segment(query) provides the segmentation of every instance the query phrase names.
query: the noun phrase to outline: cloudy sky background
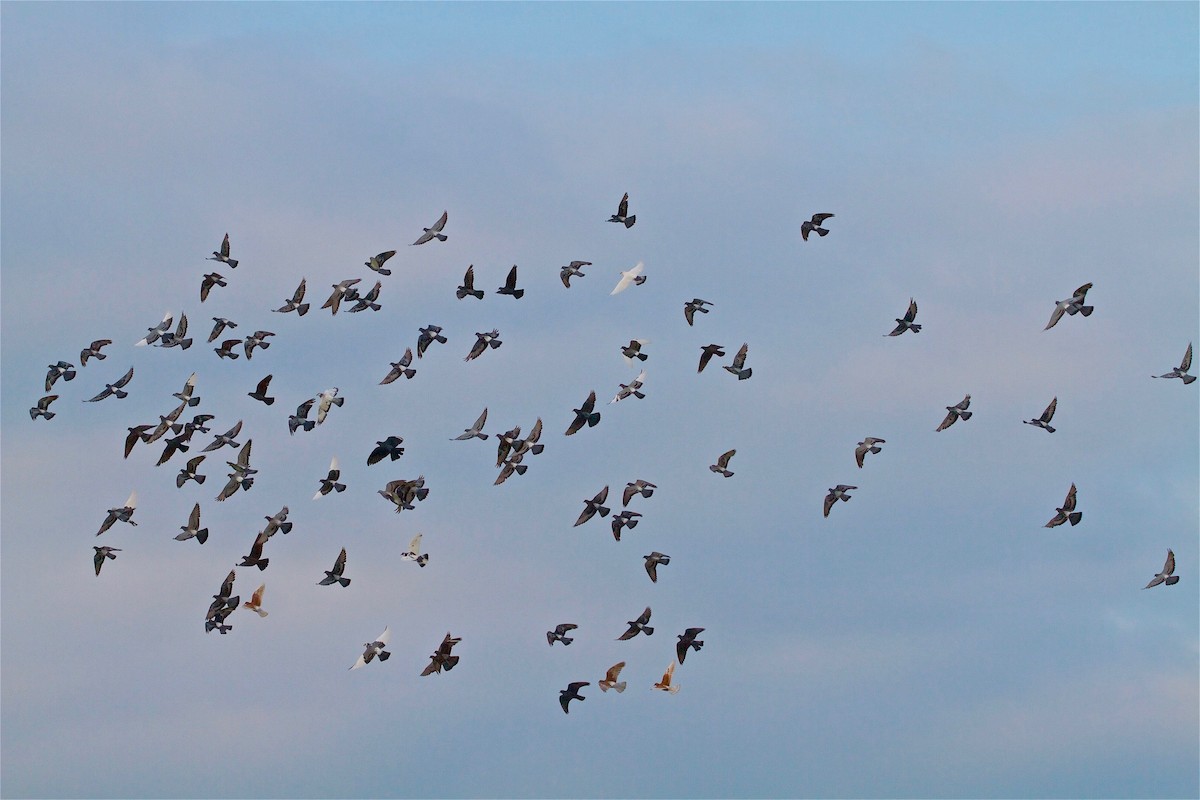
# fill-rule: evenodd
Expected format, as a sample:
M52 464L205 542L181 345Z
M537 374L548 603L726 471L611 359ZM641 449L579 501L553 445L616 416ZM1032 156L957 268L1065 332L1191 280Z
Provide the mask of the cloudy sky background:
M6 796L1196 796L1200 758L1197 387L1159 380L1200 336L1197 7L1193 4L338 4L3 4L2 23L2 739ZM215 434L242 419L259 477L252 490L216 504L230 450L209 455L204 487L173 485L183 455L156 469L159 444L120 458L126 427L158 419L192 371ZM282 504L296 528L267 544L266 620L240 610L227 637L203 633L208 597ZM449 442L487 406L489 433L544 419L546 449L523 475L494 488L494 442ZM640 477L659 484L638 527L614 543L606 520L571 528L585 498ZM633 375L618 351L631 338L649 338L646 398L603 406L601 425L566 439L571 412L593 388L603 404ZM333 282L371 274L363 260L396 248L377 314L317 311ZM104 336L115 343L57 392L54 421L29 421L47 366ZM219 360L205 342L214 315L278 334L251 362ZM187 312L197 342L188 352L131 346L166 310ZM285 418L303 400L333 385L347 398L317 431L288 437ZM739 383L717 366L695 375L700 346L745 342L755 377ZM376 385L427 323L445 327L411 381ZM705 627L705 647L677 670L678 695L651 692L688 626ZM430 498L399 517L374 491L423 473ZM1096 313L1042 332L1054 303L1088 281ZM417 677L446 631L463 638L454 672ZM350 674L346 668L386 624L394 658ZM1079 488L1080 527L1043 528L1073 481ZM1178 555L1180 584L1141 592L1170 547ZM405 437L403 459L367 468L366 454L386 435ZM305 318L273 314L304 276L314 308ZM136 488L138 526L93 531ZM346 493L310 500L333 455L342 462ZM80 404L133 365L129 399ZM969 392L975 418L935 435L945 408ZM799 222L816 211L834 212L828 238L800 241ZM474 332L497 327L505 345L465 365ZM172 541L197 500L210 541ZM349 589L314 585L344 546ZM922 334L883 338L915 297ZM620 271L642 260L648 283L609 298ZM580 626L572 647L546 647L544 631L568 620ZM446 208L448 242L407 247ZM656 635L613 641L646 604ZM823 520L822 497L837 482L862 487ZM628 692L602 694L594 684L621 659ZM453 297L467 264L474 264L484 301ZM639 222L629 230L605 222L625 191ZM493 294L514 262L527 295L519 301ZM432 560L425 570L398 557L418 531ZM577 679L593 683L565 717L556 692ZM1023 425L1058 396L1055 435ZM203 260L229 231L238 270ZM859 471L852 449L867 434L888 441ZM97 542L124 549L96 579L90 557ZM557 270L573 258L595 262L566 291ZM200 276L214 268L230 281L199 304ZM641 561L651 549L673 556L651 585ZM715 303L690 329L680 311L692 296ZM728 448L738 448L726 481L706 469ZM275 406L244 396L268 372ZM249 596L261 573L239 568L236 591Z

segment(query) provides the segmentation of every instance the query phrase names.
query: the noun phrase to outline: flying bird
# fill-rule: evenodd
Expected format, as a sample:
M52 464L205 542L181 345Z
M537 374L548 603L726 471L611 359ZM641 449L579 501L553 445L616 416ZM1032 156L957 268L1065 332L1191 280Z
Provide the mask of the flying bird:
M604 693L611 689L619 693L623 692L627 686L627 682L617 680L626 662L622 661L610 667L606 672L605 678L598 682L599 687Z
M102 348L112 343L111 339L99 339L93 341L87 348L81 351L80 356L80 367L86 366L88 359L93 357L99 360L107 359L107 355L101 352Z
M1056 509L1056 514L1044 527L1056 527L1065 523L1069 522L1071 526L1075 526L1081 521L1082 513L1075 510L1077 501L1077 489L1073 482L1067 494L1062 507Z
M1049 433L1054 433L1056 429L1048 424L1054 416L1056 410L1057 398L1055 397L1043 412L1039 418L1023 421L1024 423L1036 426L1045 430Z
M477 340L463 361L470 361L476 359L486 351L489 347L495 349L501 346L502 342L499 338L499 333L498 329L493 329L492 331L483 333L479 332L475 333Z
M361 278L348 279L332 285L333 291L321 307L322 309L329 308L335 316L343 300L352 301L357 299L357 291L352 288L361 281Z
M306 292L306 279L303 277L291 299L286 301L284 305L273 311L277 313L288 313L294 311L300 316L306 315L311 304L302 302Z
M396 250L392 250L380 253L364 262L365 266L374 271L384 276L388 276L392 274L391 270L383 268L384 263L396 254Z
M462 284L457 288L456 293L457 298L461 300L469 295L481 300L484 295L483 290L478 290L474 288L474 276L473 265L470 265L465 272Z
M164 316L161 322L157 325L148 329L145 337L135 342L135 346L144 346L152 344L157 341L164 333L170 329L173 323L173 314L168 311Z
M119 399L123 399L129 395L123 388L131 381L135 369L131 366L127 372L115 382L110 384L106 384L104 389L92 398L83 402L97 402L114 395Z
M181 401L186 407L193 407L199 404L201 398L194 395L196 380L196 374L194 371L186 381L180 392L175 393L171 396Z
M852 496L847 493L851 490L857 489L859 487L840 484L829 490L824 500L824 508L823 513L824 517L828 517L833 505L839 500L847 503Z
M645 395L641 390L644 384L646 373L643 368L637 377L629 384L619 384L620 388L614 397L610 402L610 404L616 403L631 396L633 396L639 399L644 399Z
M348 310L348 313L358 313L368 309L375 311L379 311L382 305L377 302L381 293L382 283L378 280L366 294L356 298L355 305Z
M598 513L602 518L607 516L610 512L609 508L603 505L607 498L609 488L607 485L590 500L584 499L585 507L572 527L576 527L586 522Z
M456 437L452 440L463 441L478 438L485 441L488 438L488 434L482 432L482 428L486 422L488 412L486 407L472 426Z
M877 454L882 451L878 445L886 442L886 440L874 437L865 437L863 441L860 441L854 451L857 465L861 469L864 463L866 453Z
M164 348L178 347L184 350L190 348L193 340L186 337L188 326L188 320L185 313L181 313L174 332L166 332L162 333L157 346Z
M650 554L645 556L645 569L652 582L657 583L657 567L661 565L665 566L670 564L670 556L654 551Z
M632 482L627 483L623 493L622 502L622 507L627 506L634 496L640 495L648 499L652 496L656 485L639 478Z
M516 288L517 276L517 265L514 264L508 273L505 284L497 290L498 294L513 296L515 299L519 299L524 295L525 290Z
M815 232L821 237L825 236L830 232L822 226L825 220L834 217L833 213L816 213L809 220L805 220L801 226L801 233L803 241L807 241L810 233Z
M445 210L440 218L429 228L423 228L423 234L411 244L416 245L421 245L430 241L435 238L441 241L445 241L448 237L441 232L448 221L448 214Z
M226 462L234 471L228 474L228 481L216 499L218 501L225 501L240 488L247 492L254 482L253 474L258 471L249 467L249 459L253 440L247 440L239 452L237 462Z
M1078 287L1070 298L1057 302L1047 325L1043 330L1048 330L1056 325L1065 313L1069 315L1081 314L1085 317L1090 316L1095 307L1084 304L1087 292L1093 287L1091 282Z
M684 661L689 649L699 651L705 643L695 638L706 629L702 628L692 628L687 628L684 633L677 636L678 641L676 646L677 658L681 665Z
M629 194L625 193L620 202L618 208L617 213L610 216L609 222L624 224L627 229L633 226L636 221L636 215L628 215L628 204Z
M261 608L265 589L265 582L255 590L250 601L245 602L242 607L255 612L261 617L268 617L268 612Z
M124 459L128 458L133 448L139 440L144 443L149 441L149 431L155 426L148 424L127 427L128 434L125 440L124 453Z
M256 567L261 571L266 569L269 564L270 559L262 557L264 547L268 537L264 538L260 533L253 542L249 555L243 556L237 566L244 567Z
M59 360L56 364L49 365L45 383L45 390L48 394L51 391L54 384L60 377L69 382L75 378L77 373L73 365L67 362Z
M121 548L105 546L92 546L95 551L94 562L95 573L98 577L102 567L106 559L117 559L115 553L121 551Z
M350 583L351 579L343 577L346 561L346 549L342 548L331 570L325 571L325 577L316 585L330 585L337 583L346 588Z
M293 527L293 523L286 521L289 511L288 506L283 506L279 512L272 516L265 516L267 523L263 531L259 533L256 541L265 542L277 532L287 535Z
M643 633L648 636L653 634L655 628L647 626L651 616L651 611L650 607L646 607L642 613L636 620L628 621L627 623L629 627L617 640L627 640L632 638L639 633Z
M41 417L50 420L58 413L47 410L52 402L58 399L59 395L46 395L39 399L34 407L29 408L31 420L35 420Z
M639 261L635 266L628 270L620 272L621 278L613 289L609 296L621 293L631 285L642 285L646 280L646 276L642 275L644 268L644 263Z
M242 445L235 440L242 428L243 421L239 420L236 424L225 433L217 435L212 443L211 443L201 451L205 453L215 451L225 446L229 446L236 449Z
M720 456L717 460L716 464L710 465L710 470L720 474L726 478L731 477L734 473L728 469L729 462L736 453L736 449L731 449Z
M737 377L739 381L750 378L752 374L752 368L745 368L744 363L746 358L748 347L748 343L743 343L734 358L732 364L723 366L723 369Z
M570 623L557 624L553 631L547 631L546 635L548 643L551 647L557 641L567 646L575 640L565 635L572 630L576 629L578 625Z
M401 559L414 561L422 568L429 562L429 555L420 553L421 542L423 534L417 533L410 542L409 549L401 554Z
M709 344L701 348L701 354L698 367L698 373L702 372L714 356L723 358L726 354L722 346L717 344Z
M897 324L896 328L885 336L897 336L909 330L915 333L919 333L923 325L914 323L918 309L916 301L910 298L910 304L903 318L898 318L895 320Z
M185 541L192 538L196 538L201 545L207 541L209 533L207 528L200 528L200 504L197 502L190 514L187 524L179 527L182 532L173 538L178 541Z
M694 321L694 314L698 312L706 314L711 312L703 306L712 305L712 303L698 298L694 298L684 304L684 315L688 325L693 327Z
M296 430L302 428L306 431L311 431L316 425L316 421L308 419L308 415L318 398L310 398L299 405L295 414L289 416L288 423L290 435L294 435Z
M184 468L181 468L179 473L176 477L176 482L177 488L182 488L185 483L189 480L193 480L198 484L203 484L206 479L206 475L199 475L196 471L201 463L205 460L206 456L202 455L198 455L189 460Z
M399 446L404 442L403 437L393 436L389 436L385 440L376 442L376 446L369 455L367 461L368 466L374 465L386 457L391 461L399 459L404 453L404 448Z
M672 683L675 666L675 662L672 662L666 670L661 680L654 684L654 689L668 692L675 695L679 690L679 685Z
M213 349L216 352L219 358L226 358L236 360L240 355L232 351L232 348L243 343L243 339L234 339L223 340L219 347Z
M638 518L642 516L641 513L624 510L619 513L614 515L611 521L611 527L615 541L620 541L621 531L623 527L633 529L638 525Z
M570 288L570 279L573 277L585 277L585 273L580 270L584 266L590 266L593 262L579 261L572 261L567 265L561 267L560 274L560 278L563 284L566 288Z
M425 476L421 475L415 480L398 479L391 481L378 493L396 506L396 513L400 513L404 510L411 510L415 508L415 502L422 501L429 495L429 489L425 487Z
M593 389L581 407L573 409L575 418L566 431L565 435L572 435L581 429L585 424L590 427L595 426L600 420L600 413L594 411L596 397L595 392Z
M274 374L269 374L259 381L255 389L251 392L247 393L249 397L259 401L269 406L275 402L275 398L267 396L267 390Z
M421 673L422 677L435 673L440 673L444 670L449 671L459 662L460 657L451 654L452 648L457 644L461 642L461 638L454 637L448 632L436 651L431 656L431 661Z
M644 362L648 359L648 354L641 352L642 347L650 343L649 339L631 339L629 344L621 347L621 351L627 365L632 367L634 358Z
M1168 549L1166 560L1163 568L1161 572L1156 574L1152 580L1143 588L1148 589L1162 584L1173 585L1179 581L1179 577L1174 575L1175 567L1175 558L1172 550ZM99 568L99 560L97 563L97 575Z
M230 242L228 233L226 233L219 250L212 253L212 257L209 257L205 260L212 260L225 263L233 270L238 266L238 260L230 259Z
M206 301L212 288L215 286L223 288L227 286L226 278L215 272L204 274L200 290L200 298L202 303Z
M1193 354L1192 343L1189 343L1180 365L1168 373L1151 377L1160 378L1180 378L1184 385L1190 384L1196 380L1196 376L1187 374L1191 367Z
M434 342L445 344L447 342L447 338L441 334L442 328L433 324L419 329L419 336L417 342L417 349L416 354L418 359L422 358L427 348Z
M960 418L964 420L969 420L973 413L966 410L970 406L971 395L967 394L963 400L953 406L945 407L948 413L942 422L934 431L939 432L951 426Z
M237 327L237 324L227 319L213 316L214 326L207 340L210 343L216 340L226 328L233 329Z
M385 650L390 638L390 634L389 630L386 626L385 629L375 640L364 644L364 653L360 655L355 663L350 669L353 670L364 666L372 661L377 656L380 662L390 659L391 653Z
M247 360L251 360L253 350L257 347L264 349L269 349L270 343L266 341L267 338L276 335L272 332L259 330L244 339L244 349Z
M324 391L316 398L317 404L317 410L316 423L319 425L323 423L329 411L333 406L342 407L344 403L344 397L338 397L339 387L333 387Z
M587 699L579 694L579 690L584 687L590 685L590 682L571 682L566 689L560 690L560 697L559 701L564 713L569 713L568 705L571 700L576 699L581 701Z
M380 382L380 386L392 383L402 375L407 379L411 379L415 374L416 370L410 367L412 360L412 353L411 348L406 348L405 352L398 362L390 362L391 369Z
M332 458L326 477L321 479L318 491L314 494L313 499L318 499L333 492L341 493L346 490L346 485L342 483L338 482L340 477L340 470L336 456Z
M136 490L131 492L129 497L121 507L108 509L106 517L96 534L97 537L102 534L118 521L125 522L135 527L138 524L131 519L132 515L136 509L137 501L137 495Z

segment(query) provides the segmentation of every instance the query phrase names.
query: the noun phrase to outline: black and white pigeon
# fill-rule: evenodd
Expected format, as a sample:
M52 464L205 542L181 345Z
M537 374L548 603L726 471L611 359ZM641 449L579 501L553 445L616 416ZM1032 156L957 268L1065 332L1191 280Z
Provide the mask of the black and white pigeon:
M111 339L99 339L91 342L89 346L81 351L80 356L80 367L86 366L88 358L95 358L99 360L107 359L107 355L101 352L102 348L112 343Z
M904 316L895 320L897 325L887 336L898 336L909 330L918 334L923 326L914 322L918 309L917 304L914 299L910 298L910 303Z
M648 354L642 352L642 347L650 343L649 339L631 339L629 344L621 347L621 353L627 365L633 367L634 358L644 362L648 359Z
M352 288L361 281L361 278L348 279L332 285L333 290L330 295L321 307L322 309L329 308L332 314L336 315L343 299L350 301L357 300L357 291Z
M486 407L470 428L464 430L464 432L451 440L464 441L478 438L485 441L489 435L481 431L487 420L488 409Z
M702 372L714 356L723 358L726 354L722 345L714 344L711 343L701 348L701 354L698 367L698 373Z
M586 425L593 428L600 420L601 416L599 412L594 411L596 399L595 391L593 389L589 394L584 403L578 408L573 409L575 418L566 431L565 435L573 435Z
M123 399L128 396L128 392L124 391L124 387L128 385L134 374L134 368L131 366L127 372L115 382L110 384L106 384L104 389L92 398L82 402L97 402L114 395L119 399Z
M390 631L386 626L384 631L372 641L364 644L364 653L360 655L355 663L350 669L353 670L362 667L369 663L377 657L380 662L386 661L392 654L385 649L389 641L390 637Z
M47 393L51 391L54 384L60 377L68 382L74 379L77 373L73 365L67 362L59 360L56 364L48 365L48 371L45 382L45 390Z
M391 461L398 460L404 453L404 448L400 446L404 441L402 437L394 436L389 436L384 440L376 442L376 446L368 456L367 461L368 466L374 465L386 457Z
M731 449L720 456L717 460L717 462L709 467L712 472L718 473L726 478L731 477L734 473L728 469L729 462L736 453L736 449Z
M810 219L803 222L801 228L802 240L807 241L810 233L815 232L821 237L825 236L830 232L822 226L825 220L835 216L831 213L816 213Z
M315 500L334 492L340 493L346 490L346 485L339 482L340 476L340 469L336 456L332 458L326 477L321 479L318 491L314 494L313 499Z
M628 204L629 196L626 192L620 201L617 212L610 216L609 222L618 223L623 224L627 229L633 226L636 221L636 215L628 215Z
M711 302L697 298L693 298L692 300L685 303L683 312L688 325L693 327L694 321L694 316L696 312L706 314L711 312L704 306L713 305Z
M306 279L303 277L291 299L287 300L284 305L279 308L272 310L277 313L287 313L295 311L300 316L306 315L311 304L302 302L306 292Z
M237 324L227 319L213 316L214 326L207 340L210 344L214 341L223 333L226 328L233 329L237 327Z
M51 403L58 399L59 395L46 395L39 399L35 405L29 409L31 420L35 420L40 417L50 421L57 413L48 410Z
M1045 430L1049 433L1054 433L1056 429L1049 425L1056 411L1057 399L1055 396L1043 412L1039 418L1023 421L1024 423L1036 426Z
M435 238L439 241L446 241L447 237L442 231L448 220L448 212L444 211L440 218L429 228L423 228L423 234L411 245L421 245L430 241Z
M573 277L585 277L585 273L581 272L581 268L585 266L590 266L593 262L579 261L575 260L560 268L560 278L563 284L566 288L570 288L570 279Z
M1173 551L1168 549L1165 563L1161 572L1157 573L1151 581L1143 588L1148 589L1163 584L1168 585L1174 585L1179 581L1179 577L1174 575L1176 566Z
M723 366L726 371L736 376L740 380L744 380L752 377L752 368L746 368L744 365L748 349L748 343L744 343L736 354L731 364Z
M225 501L240 488L244 491L248 491L252 486L254 482L253 476L258 470L249 467L249 459L253 440L247 440L239 452L237 462L226 462L234 471L228 474L228 481L216 499L218 501Z
M823 516L828 517L833 505L839 500L847 503L851 497L848 492L859 487L840 484L829 490L824 500Z
M325 571L325 577L319 581L317 585L330 585L337 583L343 587L347 587L351 583L351 579L345 578L343 575L346 563L346 549L342 548L331 570Z
M365 294L357 298L354 306L348 309L348 313L358 313L368 309L375 311L379 311L382 305L377 302L381 293L382 283L378 280L371 289Z
M398 362L391 362L391 369L380 382L380 385L384 385L389 384L397 380L402 375L407 379L411 379L415 374L416 370L410 366L412 361L412 352L411 348L406 348L405 352Z
M245 355L248 361L252 358L252 353L255 348L260 348L264 350L269 349L270 343L266 339L275 335L272 331L257 330L252 334L246 337L243 343Z
M186 525L180 526L181 532L174 537L176 541L185 541L192 538L196 538L201 545L207 541L209 535L208 528L200 528L200 504L197 502L191 512L188 521Z
M380 253L364 262L364 265L383 276L388 276L392 274L391 270L383 268L383 264L396 254L396 250L391 250Z
M206 479L206 475L197 474L197 470L206 457L205 455L198 455L189 460L176 477L176 482L177 488L182 488L185 483L189 480L195 481L198 484L203 484Z
M473 265L469 265L464 275L462 284L457 288L456 293L457 298L461 300L468 296L472 296L478 299L482 299L484 295L483 290L478 290L474 288L474 276Z
M214 349L219 358L226 358L235 360L239 357L239 353L233 352L232 348L243 343L243 339L227 339L221 342L220 346Z
M657 567L661 565L665 566L670 564L670 556L653 550L651 554L644 556L645 562L645 569L652 582L657 583Z
M546 637L549 645L552 646L556 641L561 643L565 646L569 646L575 639L565 635L572 630L576 629L578 625L570 623L563 623L557 624L553 631L546 631Z
M458 664L460 657L451 654L452 648L462 641L460 637L454 637L448 632L436 651L431 656L431 661L421 673L422 678L436 672L440 674L443 670L450 671Z
M877 454L881 452L879 445L887 441L880 438L867 436L864 440L860 441L854 451L857 465L861 469L864 463L865 457L868 453Z
M338 387L332 387L324 391L316 398L317 408L316 422L318 425L322 424L331 408L335 406L342 407L344 403L344 397L337 396L339 391Z
M190 429L181 429L181 431L177 436L167 437L164 449L155 465L161 466L171 459L176 452L187 452L190 448L189 443L195 431Z
M435 342L443 344L447 343L447 338L441 334L442 328L436 325L431 324L426 327L420 328L418 337L416 354L418 359L422 358L425 352L431 344Z
M423 534L417 533L410 542L409 548L401 554L401 559L415 561L422 569L429 561L429 557L428 553L421 554L420 549Z
M622 507L627 506L634 496L640 495L645 498L650 498L657 486L654 484L639 478L632 482L627 483L622 495Z
M590 682L583 681L583 682L578 681L569 683L566 689L560 690L560 696L559 701L564 713L569 713L569 704L571 700L585 700L586 698L579 694L579 690L584 687L590 685Z
M186 336L188 328L188 320L185 313L181 313L180 317L173 332L164 332L160 337L157 346L164 348L169 348L178 347L184 350L190 348L193 340Z
M639 633L643 633L648 636L653 634L654 628L647 625L651 617L651 611L650 607L646 607L642 613L636 620L628 621L628 629L616 640L627 640L632 638Z
M106 559L117 559L116 553L123 549L106 546L92 546L95 551L94 562L95 573L98 577L102 567Z
M576 527L585 523L595 515L599 514L602 518L607 516L610 512L610 508L603 505L607 499L609 488L607 485L590 500L584 499L585 507L572 527Z
M646 394L640 390L643 388L646 375L644 368L635 379L629 384L619 384L620 388L609 404L613 404L632 396L643 400Z
M141 339L135 342L135 346L143 346L150 345L158 341L161 336L170 329L173 324L173 313L168 311L160 323L153 327L147 329L147 334Z
M243 426L243 421L239 420L236 424L225 433L217 435L212 443L205 447L201 452L206 453L215 451L225 446L229 446L233 448L237 448L241 446L236 440Z
M615 540L620 542L621 532L622 528L634 529L637 525L641 516L641 513L624 510L617 514L614 514L611 520L611 528Z
M496 294L508 295L512 296L516 299L520 299L524 294L526 290L516 288L517 276L517 265L514 264L508 274L504 285L497 290Z
M230 259L230 242L228 233L226 233L218 251L213 251L212 256L205 259L226 263L231 269L235 269L238 265L238 260Z
M118 521L125 522L133 526L137 526L137 523L131 518L136 509L137 501L137 495L136 490L131 492L129 497L121 507L113 508L108 509L105 519L96 534L98 536L104 533L114 524Z
M1085 317L1090 316L1095 307L1088 305L1084 305L1087 293L1092 287L1093 283L1087 283L1077 288L1070 298L1057 302L1047 325L1043 330L1048 330L1056 325L1065 314L1070 315L1081 314Z
M227 280L221 275L215 272L204 274L200 289L200 299L202 303L206 301L213 287L227 287Z
M644 267L644 263L639 261L631 269L619 272L622 276L610 294L610 296L618 294L624 291L631 285L636 285L640 286L646 282L647 276L643 275Z
M1044 527L1051 528L1069 522L1071 526L1075 526L1081 521L1082 513L1075 510L1077 501L1077 489L1073 482L1067 494L1062 507L1056 509L1056 514Z
M970 404L971 399L971 395L967 394L962 401L955 405L946 407L947 414L943 421L934 431L939 432L951 426L960 418L964 420L968 420L972 417L973 412L967 410Z
M173 393L173 397L181 401L184 406L191 407L198 405L200 401L200 397L194 395L196 383L196 373L193 372L186 381L184 385L179 392Z
M679 664L683 664L689 649L699 651L705 643L695 638L706 629L698 628L686 628L684 633L677 635L677 640L676 651Z
M497 328L489 332L476 332L477 340L463 361L471 361L483 354L489 347L493 349L500 347L502 342L499 338L499 332Z
M267 391L274 374L269 374L259 381L254 390L248 393L248 396L269 406L273 404L276 398L267 396Z
M1192 343L1189 343L1186 350L1180 365L1168 373L1161 375L1151 376L1157 378L1177 378L1181 379L1184 385L1190 384L1196 380L1196 376L1187 374L1191 367L1193 352Z

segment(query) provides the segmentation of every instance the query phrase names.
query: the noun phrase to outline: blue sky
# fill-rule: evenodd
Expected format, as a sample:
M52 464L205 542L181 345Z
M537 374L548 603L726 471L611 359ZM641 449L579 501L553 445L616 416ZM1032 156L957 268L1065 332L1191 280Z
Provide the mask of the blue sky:
M4 4L0 9L2 551L0 689L5 795L37 797L614 796L1194 797L1200 790L1199 417L1196 387L1149 379L1173 368L1200 332L1197 6L1183 3L901 4ZM156 469L157 444L120 457L126 427L158 419L191 372L216 434L242 419L259 475L253 490L216 504L226 450L205 461L206 485L174 487L180 457ZM269 570L236 570L243 597L265 580L267 619L237 611L229 636L203 633L206 603L268 516L287 504L296 529L268 543ZM521 476L494 487L494 442L449 442L487 406L491 434L544 419L546 449ZM571 528L585 498L641 477L660 488L630 504L643 520L615 543L604 520ZM372 275L363 260L395 248L376 314L317 311L334 282ZM109 356L57 385L56 419L29 421L48 365L106 336ZM251 362L219 360L205 342L212 315L278 334ZM166 310L187 312L197 344L187 351L132 347ZM118 524L98 542L124 549L96 578L90 558L103 513L137 489L136 528ZM318 430L288 437L286 414L331 385L347 398ZM429 322L446 329L410 381L376 384ZM633 375L618 351L631 338L648 338L646 399L605 404ZM707 343L749 347L750 381L693 366ZM399 517L375 494L388 480L426 475L430 498ZM677 669L678 695L653 692L683 629L696 626L707 644ZM1042 330L1054 304L1088 281L1096 313ZM447 630L462 639L454 672L417 677ZM393 659L348 673L367 638L391 627ZM590 389L603 403L601 425L568 438L561 435ZM1082 524L1044 529L1072 482L1078 485ZM171 539L197 501L212 538L203 546ZM365 455L388 434L406 438L401 461L367 467ZM273 314L304 277L315 308L304 318ZM346 493L310 500L333 455L343 466ZM1178 556L1180 584L1142 592L1170 547ZM921 334L884 338L912 297L920 303ZM129 399L80 404L133 365ZM969 392L975 418L934 434L945 408ZM799 223L816 211L834 212L828 237L801 242ZM495 328L505 345L464 364L474 333ZM344 546L350 588L315 586ZM448 242L407 247L446 208ZM544 632L562 621L580 625L572 647L546 647ZM649 281L610 298L620 272L640 260ZM656 635L614 641L647 604ZM594 684L621 659L629 691L604 694ZM454 289L470 263L485 300L455 300ZM838 482L861 487L823 519L821 499ZM639 222L630 229L605 223L624 191ZM494 294L514 262L527 296L517 301ZM229 231L237 271L203 260ZM888 441L859 471L853 446L868 434ZM593 683L564 716L556 693L576 679ZM417 531L431 559L425 570L399 557ZM1055 435L1025 426L1056 396ZM652 585L641 564L651 549L673 557ZM565 290L557 268L575 258L595 262ZM200 276L214 268L230 281L199 303ZM694 296L715 304L689 329L680 310ZM269 372L275 406L244 397ZM706 466L736 447L728 481Z

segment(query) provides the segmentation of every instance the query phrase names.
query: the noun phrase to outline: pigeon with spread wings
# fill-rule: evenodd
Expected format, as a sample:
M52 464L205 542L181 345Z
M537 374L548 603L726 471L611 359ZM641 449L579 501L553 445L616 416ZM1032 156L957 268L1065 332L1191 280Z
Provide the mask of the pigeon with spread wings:
M104 533L114 524L118 521L125 522L133 526L138 526L131 518L137 506L137 494L135 489L130 495L123 505L117 508L112 508L107 511L107 515L96 535L98 536Z
M575 640L565 635L572 630L576 629L578 625L570 623L563 623L557 624L553 631L547 631L546 635L548 643L551 647L557 641L562 643L564 646L568 646Z
M383 268L383 264L396 254L396 250L391 250L380 253L364 262L365 266L383 276L388 276L392 274L391 270Z
M448 212L444 211L440 218L429 228L423 228L423 234L411 245L421 245L430 241L435 238L440 241L446 241L447 237L442 231L448 220Z
M131 366L127 372L115 382L110 384L106 384L104 389L92 398L83 402L97 402L114 395L119 399L123 399L128 396L128 392L124 391L124 387L128 385L134 374L134 368Z
M181 532L174 537L176 541L185 541L192 538L196 538L199 544L203 544L207 541L209 533L207 528L200 528L200 504L197 502L191 512L188 521L186 525L180 526Z
M727 478L732 476L734 473L728 469L728 465L731 459L736 453L736 449L731 449L720 456L717 460L717 462L709 467L712 472L718 473Z
M230 258L230 243L229 234L226 233L218 251L214 251L211 256L205 259L226 263L231 269L235 269L240 261Z
M1064 314L1070 315L1081 314L1085 317L1090 316L1095 307L1088 305L1084 305L1087 293L1092 287L1093 283L1088 283L1078 287L1070 298L1057 302L1050 318L1044 330L1048 330L1056 325Z
M1069 522L1071 526L1075 526L1081 521L1082 513L1075 510L1077 502L1077 489L1074 483L1072 483L1064 501L1063 506L1056 509L1056 515L1043 527L1056 527L1065 523Z
M478 438L482 440L486 440L490 434L483 433L482 429L486 422L488 411L486 407L472 426L456 437L452 440L459 441L464 441Z
M645 569L652 582L657 583L657 567L661 565L665 566L670 564L670 556L654 550L651 554L644 556L645 562Z
M346 549L342 548L331 570L325 571L325 577L316 585L330 585L337 583L346 588L352 580L343 576L346 563Z
M592 427L599 423L601 416L599 412L594 411L596 399L595 391L594 390L589 393L587 398L581 407L573 409L575 418L566 431L565 435L573 435L586 425Z
M1054 433L1056 429L1049 424L1055 414L1057 402L1057 398L1055 396L1039 418L1022 421L1026 424L1029 424L1043 429L1050 433Z
M854 451L857 465L861 469L864 464L865 457L868 453L877 454L881 452L879 445L887 441L879 438L869 436L860 441Z
M822 226L825 220L835 217L833 213L815 213L810 219L803 222L801 228L802 240L807 241L810 233L815 232L821 237L825 236L830 232Z
M629 628L616 640L627 640L632 638L639 633L643 633L648 636L653 634L654 628L647 625L651 617L651 607L647 607L637 619L627 622Z
M620 273L622 276L609 296L618 294L624 291L631 285L642 285L647 280L646 276L642 274L644 270L644 262L640 261L630 269Z
M303 277L291 299L285 302L283 306L273 310L277 313L288 313L294 311L300 316L304 316L309 310L310 304L302 302L306 292L306 279Z
M636 221L636 215L628 215L628 204L629 196L626 192L619 203L617 213L610 216L609 222L623 224L627 229L633 226Z
M823 512L824 517L828 517L833 506L839 500L847 503L852 496L848 494L849 491L857 489L859 487L840 484L835 487L829 489L824 501Z
M971 401L971 395L967 394L962 401L952 406L946 407L947 415L935 430L936 433L944 430L954 424L959 419L968 420L972 417L973 412L967 410Z
M390 639L390 631L386 626L384 631L372 641L364 644L364 653L360 655L355 663L350 669L353 670L364 666L369 663L377 657L380 662L385 661L392 655L385 649Z
M95 551L94 558L95 575L99 576L102 567L106 559L117 559L115 553L121 551L121 548L105 546L93 546Z
M472 296L478 299L482 299L484 295L483 290L474 288L474 276L473 265L469 265L464 275L462 284L457 288L456 293L457 298L461 300L468 296Z
M904 316L895 320L897 324L893 331L885 335L890 337L898 336L909 330L915 333L919 333L923 325L914 323L918 308L915 300L910 298L910 304Z
M1165 585L1174 585L1179 581L1179 577L1174 575L1176 566L1173 551L1169 548L1163 570L1156 574L1152 580L1143 588L1148 589L1165 583Z
M627 682L617 680L626 662L622 661L615 664L608 669L604 678L598 682L598 685L603 692L607 692L610 688L618 693L622 693L627 686Z
M1192 343L1189 343L1186 350L1180 365L1168 373L1161 375L1151 376L1157 378L1180 378L1185 385L1190 384L1196 380L1196 376L1187 374L1191 367L1192 363L1193 352Z

